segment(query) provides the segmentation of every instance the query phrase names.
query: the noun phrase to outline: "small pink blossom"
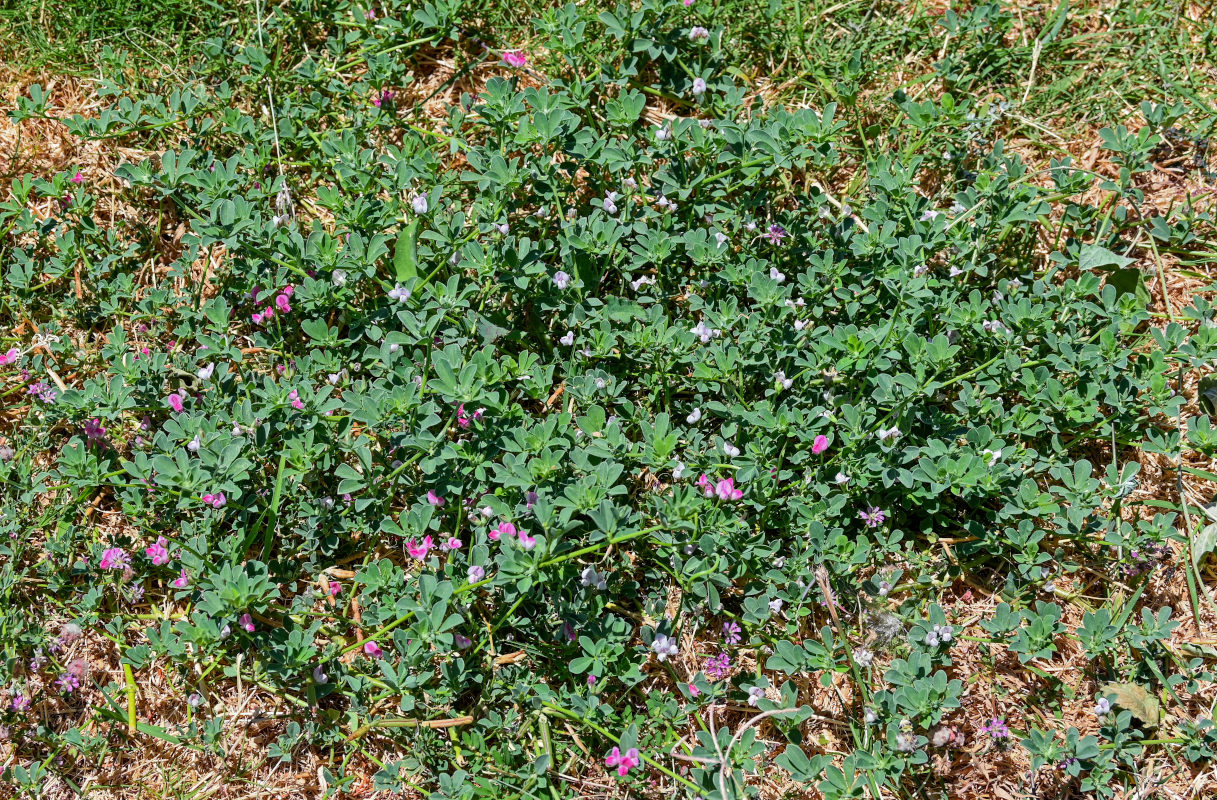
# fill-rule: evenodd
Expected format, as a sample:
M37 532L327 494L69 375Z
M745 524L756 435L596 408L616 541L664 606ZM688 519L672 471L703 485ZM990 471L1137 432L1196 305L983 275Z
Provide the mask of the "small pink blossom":
M433 491L428 491L426 496L429 504L436 507L441 507L446 503L445 499L437 494Z
M71 180L72 183L76 184L80 184L84 182L84 178L81 172L77 171Z
M341 591L341 584L336 581L330 581L329 584L329 592L330 596L335 597L339 595Z
M248 632L253 632L255 629L255 625L252 617L248 612L243 614L242 614L238 621L241 627Z
M692 698L696 698L700 695L700 691L697 686L690 682L687 686L687 690L689 694Z
M16 363L20 356L20 351L14 346L2 355L0 355L0 366L12 364Z
M637 748L631 748L624 754L621 753L619 747L614 747L609 755L605 760L606 765L612 767L616 766L618 775L622 777L626 776L631 768L639 766L641 762L640 754Z
M708 497L712 497L714 493L714 488L709 478L702 472L696 483L697 486L702 489L704 496Z
M124 569L130 564L130 556L121 548L109 548L104 551L98 564L101 569Z
M536 538L527 534L525 531L519 531L519 541L521 546L526 550L532 550L536 544Z
M190 583L189 574L185 568L182 568L178 578L171 582L171 586L178 589L184 589L189 587Z
M421 560L425 559L428 553L434 546L432 536L428 535L423 538L420 544L414 539L409 540L407 544L407 550L410 556L416 559Z
M827 436L823 435L819 435L814 438L812 449L812 454L819 455L829 448L829 442Z
M167 540L161 535L152 546L145 548L146 556L151 559L152 563L157 566L164 565L170 560L170 556L167 546Z
M727 478L718 481L715 486L714 493L717 498L721 500L737 500L742 498L743 492L735 487L733 478Z
M503 62L507 65L516 68L525 68L527 65L527 56L520 50L516 49L504 52L503 57Z
M460 549L463 543L459 538L451 537L441 545L441 548L447 551L454 551Z
M170 394L167 398L167 403L173 411L179 413L183 411L183 393L179 393L175 392Z
M513 523L509 522L501 522L498 527L489 531L488 535L491 540L498 541L502 535L509 538L516 536L517 530Z
M370 640L364 643L363 649L364 653L374 658L379 658L384 654L382 649L375 640Z

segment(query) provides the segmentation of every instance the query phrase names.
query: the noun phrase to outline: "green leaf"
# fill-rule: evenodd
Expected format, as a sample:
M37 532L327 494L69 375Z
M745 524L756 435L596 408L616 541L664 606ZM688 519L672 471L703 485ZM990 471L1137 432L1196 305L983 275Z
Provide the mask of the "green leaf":
M1103 247L1091 244L1082 245L1080 254L1079 265L1081 270L1101 269L1110 267L1123 268L1133 263L1134 259L1121 256Z
M1160 704L1158 699L1150 692L1141 685L1133 683L1108 683L1100 688L1100 696L1114 696L1114 706L1128 711L1148 729L1153 729L1158 727L1160 715Z
M399 235L395 243L394 260L395 279L398 283L402 283L417 276L417 237L419 221L415 218Z
M1144 276L1140 269L1134 268L1121 268L1112 270L1108 275L1107 282L1117 290L1118 295L1134 294L1147 304L1150 299L1150 294L1144 283Z
M1195 535L1191 548L1193 564L1197 571L1207 555L1217 550L1217 523L1210 523Z

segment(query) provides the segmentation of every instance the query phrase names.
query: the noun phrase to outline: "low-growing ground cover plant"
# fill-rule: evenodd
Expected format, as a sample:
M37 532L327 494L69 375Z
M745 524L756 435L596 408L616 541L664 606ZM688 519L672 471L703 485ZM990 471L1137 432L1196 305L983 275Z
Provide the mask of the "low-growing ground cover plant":
M88 792L91 777L142 746L223 764L223 784L261 786L267 772L308 766L311 796L379 791L445 798L623 795L727 798L968 796L981 763L1011 792L1115 798L1140 785L1200 786L1213 754L1210 598L1202 567L1217 535L1172 469L1217 450L1201 379L1217 352L1214 312L1207 299L1171 296L1164 264L1207 278L1214 230L1203 196L1158 209L1146 199L1157 169L1211 185L1208 106L1174 97L1139 103L1138 116L1100 131L1104 169L1062 154L1039 163L1003 139L1012 104L968 91L991 74L1012 14L998 4L947 10L937 30L963 42L935 65L936 92L899 88L871 107L844 81L825 102L764 102L744 85L725 13L699 1L543 8L516 40L495 41L462 5L330 2L255 8L251 36L208 40L190 78L149 85L108 50L98 114L61 116L44 86L31 84L9 114L18 127L56 117L75 140L124 147L107 175L81 168L14 178L0 210L2 269L0 631L5 780L18 793ZM427 70L441 56L454 65L445 79Z

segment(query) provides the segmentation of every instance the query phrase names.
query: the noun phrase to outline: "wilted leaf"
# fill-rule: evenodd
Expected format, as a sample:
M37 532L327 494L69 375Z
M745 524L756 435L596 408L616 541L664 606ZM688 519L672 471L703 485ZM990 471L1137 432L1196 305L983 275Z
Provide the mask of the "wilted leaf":
M1202 529L1195 537L1192 543L1192 554L1193 564L1198 570L1206 555L1217 549L1217 523L1211 523Z
M1160 703L1156 696L1140 685L1133 683L1110 683L1100 687L1100 696L1115 696L1114 706L1128 711L1148 729L1153 729L1158 726L1160 714Z

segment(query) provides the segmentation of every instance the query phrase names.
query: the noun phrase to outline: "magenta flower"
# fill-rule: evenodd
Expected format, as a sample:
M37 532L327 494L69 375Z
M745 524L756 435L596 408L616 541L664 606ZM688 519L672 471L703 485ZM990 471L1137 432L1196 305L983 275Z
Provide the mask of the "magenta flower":
M209 505L216 509L222 509L226 504L226 497L224 493L221 492L213 494L204 494L201 499L205 505Z
M781 244L788 234L784 227L779 224L775 223L769 226L765 236L771 243L776 245Z
M375 640L370 640L364 643L363 649L364 653L374 658L379 658L383 655L383 651Z
M725 622L722 627L724 640L727 644L736 645L741 641L741 628L736 622Z
M415 539L411 539L407 544L407 550L410 556L416 559L421 560L425 559L428 553L434 546L432 536L428 535L418 544Z
M101 569L124 569L130 564L130 556L121 548L109 548L104 550L99 563Z
M714 493L720 500L737 500L743 497L743 491L734 487L734 478L727 478L718 481L715 486Z
M696 485L701 488L705 497L712 497L714 493L714 488L709 478L703 473L702 473L696 482Z
M190 583L189 574L185 568L182 568L178 578L171 582L171 586L178 589L185 589L189 587Z
M281 312L288 313L292 310L289 303L289 296L285 294L280 294L275 297L275 304Z
M158 566L166 564L170 559L170 555L167 548L167 540L161 535L152 546L145 548L146 556L151 560L154 565Z
M80 184L84 182L83 176L81 172L77 171L71 180L72 183L76 184Z
M617 774L622 777L626 776L631 768L639 766L641 762L640 754L637 748L631 748L624 754L621 753L619 747L614 747L609 755L605 760L605 765L617 768Z
M688 692L691 698L696 698L700 695L700 691L697 686L692 683L688 683L686 686Z
M819 435L814 438L812 449L813 454L818 455L827 450L829 446L829 442L827 436L823 435Z
M428 503L436 507L441 507L447 502L433 491L428 491L427 498Z
M335 597L339 595L341 591L341 584L336 581L330 581L329 584L329 593L331 597Z
M183 411L183 393L174 392L167 397L167 403L173 411L179 413Z
M519 533L519 541L522 547L526 550L532 550L536 544L536 538L527 534L527 533L521 530Z
M517 530L513 523L509 522L502 522L498 527L489 531L488 535L491 540L498 541L502 535L509 538L516 536Z
M713 680L720 680L729 676L731 665L731 659L725 651L720 653L717 657L711 657L707 659L703 666L703 671Z
M506 65L516 68L525 68L527 65L527 56L520 50L517 49L504 52L502 59Z
M252 633L255 629L255 625L252 617L248 612L241 615L238 621L241 627L247 631Z
M451 537L441 545L441 548L447 551L454 551L461 548L463 543L459 538Z
M16 363L20 356L20 351L14 347L8 350L7 352L0 356L0 366L12 364Z

